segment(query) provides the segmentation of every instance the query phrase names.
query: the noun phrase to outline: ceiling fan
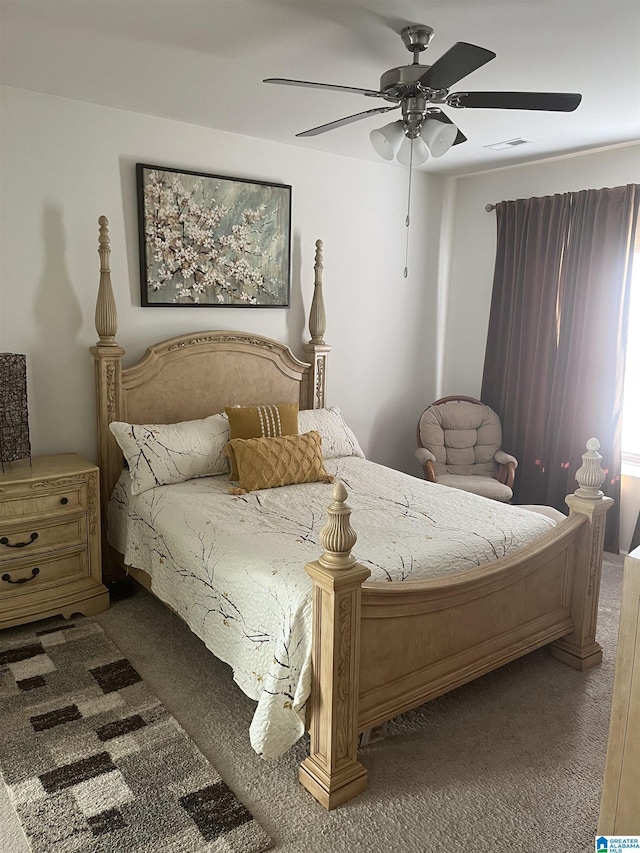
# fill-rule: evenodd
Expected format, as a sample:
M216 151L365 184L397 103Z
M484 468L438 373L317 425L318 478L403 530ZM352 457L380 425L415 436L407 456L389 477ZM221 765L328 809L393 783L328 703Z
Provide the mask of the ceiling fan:
M384 159L392 160L395 155L403 165L420 165L430 154L435 157L442 156L454 145L465 142L467 138L445 114L440 107L459 109L518 109L573 112L581 102L582 94L570 93L493 91L450 92L448 88L496 57L494 52L466 42L457 42L431 66L418 64L420 55L429 45L435 31L427 25L411 25L403 28L400 33L403 43L414 56L411 64L390 69L381 76L379 90L280 78L267 78L262 82L357 93L373 98L380 98L392 104L356 113L297 134L297 138L314 136L371 116L400 108L403 118L369 133L373 147Z

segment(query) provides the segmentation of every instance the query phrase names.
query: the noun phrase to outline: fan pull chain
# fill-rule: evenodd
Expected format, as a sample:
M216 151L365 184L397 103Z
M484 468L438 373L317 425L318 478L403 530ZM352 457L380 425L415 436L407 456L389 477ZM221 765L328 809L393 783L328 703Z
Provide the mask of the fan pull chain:
M407 210L405 224L407 229L406 234L405 265L403 274L405 279L408 277L408 262L409 244L410 222L411 189L412 185L413 144L413 140L411 140L410 152L409 173L408 193Z

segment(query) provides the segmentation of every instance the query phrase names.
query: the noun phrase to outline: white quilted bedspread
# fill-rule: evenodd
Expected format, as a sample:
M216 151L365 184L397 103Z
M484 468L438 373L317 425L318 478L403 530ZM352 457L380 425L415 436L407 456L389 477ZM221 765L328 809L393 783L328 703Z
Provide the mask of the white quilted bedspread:
M214 655L231 665L236 683L258 704L249 733L254 750L266 758L275 758L288 749L304 732L305 704L311 685L311 581L303 567L323 552L317 534L326 521L326 508L332 499L332 486L318 483L284 487L231 496L226 475L155 488L135 496L130 495L130 477L125 471L116 486L109 508L109 542L124 555L127 563L151 574L153 593L176 610ZM372 581L399 581L438 577L496 560L548 531L554 524L542 515L427 482L356 457L324 460L328 471L344 481L358 539L353 552L358 561L370 569Z

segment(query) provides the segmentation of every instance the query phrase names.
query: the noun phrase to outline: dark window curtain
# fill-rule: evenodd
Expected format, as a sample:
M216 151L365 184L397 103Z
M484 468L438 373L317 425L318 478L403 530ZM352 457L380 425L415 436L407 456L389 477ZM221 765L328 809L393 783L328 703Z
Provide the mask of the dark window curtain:
M566 512L565 496L576 489L574 476L589 438L598 437L607 477L602 490L617 501L608 516L605 546L609 551L618 552L621 451L620 445L622 394L631 266L640 199L640 187L629 186L505 202L497 204L497 252L481 398L501 415L503 426L503 447L519 459L514 492L514 503L551 505Z

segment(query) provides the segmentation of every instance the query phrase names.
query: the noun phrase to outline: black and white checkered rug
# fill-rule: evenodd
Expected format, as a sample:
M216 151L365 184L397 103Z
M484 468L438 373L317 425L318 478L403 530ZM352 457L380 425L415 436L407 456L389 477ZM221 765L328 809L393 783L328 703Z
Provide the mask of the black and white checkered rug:
M0 769L33 853L240 853L258 853L269 848L271 841L251 815L94 620L81 617L72 621L56 620L0 631Z

